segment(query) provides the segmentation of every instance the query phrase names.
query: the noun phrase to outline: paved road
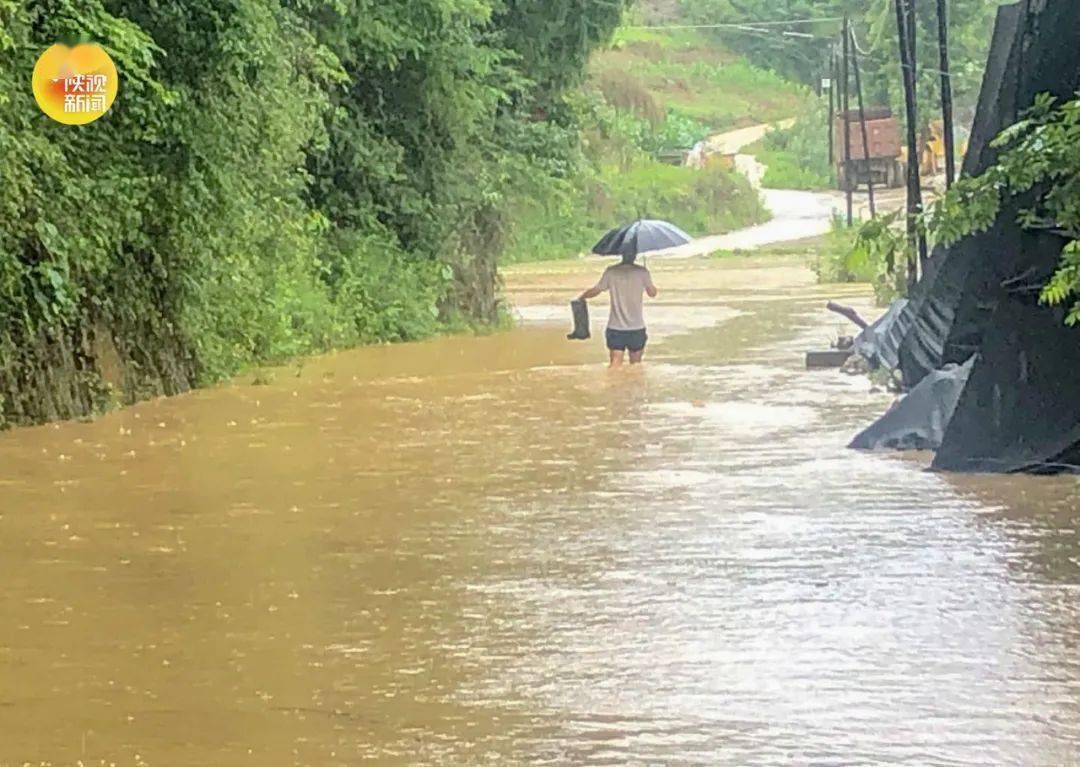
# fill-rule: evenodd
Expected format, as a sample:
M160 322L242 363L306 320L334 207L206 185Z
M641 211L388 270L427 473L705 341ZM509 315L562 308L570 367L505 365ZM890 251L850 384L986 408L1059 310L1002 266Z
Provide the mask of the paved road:
M751 154L738 154L740 150L758 141L775 126L764 124L728 132L711 137L707 142L711 150L727 154L736 154L736 167L761 193L765 205L772 215L772 219L767 223L724 234L699 238L688 245L654 254L661 257L685 257L706 254L723 250L754 250L764 246L816 237L830 232L834 216L845 214L844 196L838 191L813 192L762 188L765 167ZM887 210L897 209L903 205L903 195L895 190L882 190L878 195L880 209ZM865 193L859 193L855 198L857 218L869 217ZM793 120L777 123L775 127L788 127Z

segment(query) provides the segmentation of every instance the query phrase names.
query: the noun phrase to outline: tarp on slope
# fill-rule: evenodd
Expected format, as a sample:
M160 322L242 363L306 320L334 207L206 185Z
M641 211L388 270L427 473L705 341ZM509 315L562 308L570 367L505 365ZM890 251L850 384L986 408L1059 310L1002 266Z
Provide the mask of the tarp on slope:
M952 365L928 375L891 410L852 441L850 448L862 450L935 450L939 448L975 362L974 357L963 366Z
M899 364L906 386L913 387L929 372L949 363L962 363L978 348L1000 296L1000 285L1026 272L1033 263L1043 263L1059 245L1053 237L1021 230L1016 221L1019 211L1031 202L1027 199L1005 201L998 223L987 232L968 237L950 249L937 249L922 280L912 292L909 309L911 329L898 351ZM998 151L989 145L1002 129L1014 123L1039 93L1049 92L1067 100L1080 85L1080 46L1076 46L1076 31L1080 26L1080 4L1066 0L1028 0L999 9L993 43L964 168L965 175L978 175L995 163Z
M911 296L912 329L899 350L900 366L907 384L913 385L944 363L964 361L974 351L979 355L946 432L934 464L937 469L970 472L1050 471L1066 469L1080 461L1080 330L1064 326L1062 312L1039 306L1038 293L1058 263L1064 240L1053 233L1024 231L1017 222L1019 213L1032 199L1006 199L997 223L987 232L969 238L935 257L932 268ZM1013 123L1042 91L1067 101L1080 87L1080 50L1075 37L1080 25L1080 3L1070 0L1026 0L1001 12L991 64L984 87L966 170L977 173L992 163L995 150L988 144L1001 128ZM1002 41L1010 24L1015 32L1002 67Z
M1067 327L1063 322L1064 312L1037 305L1037 284L1026 294L1014 294L999 306L993 317L995 331L987 334L977 362L946 431L933 465L934 469L972 473L1002 473L1019 472L1051 473L1080 470L1080 335L1080 329Z
M883 368L891 371L897 367L899 346L910 329L911 315L906 312L909 303L907 299L901 299L894 302L884 315L857 336L853 346L855 353L865 359L872 369Z
M1003 206L1003 214L988 231L960 242L934 263L934 270L928 274L924 296L911 299L918 307L907 320L911 328L900 345L897 356L905 387L912 388L927 374L947 364L961 364L981 349L986 332L994 332L993 314L1007 292L1006 285L1019 278L1049 278L1059 260L1066 241L1053 233L1025 230L1016 223L1021 208L1031 204L1031 199L1013 201Z

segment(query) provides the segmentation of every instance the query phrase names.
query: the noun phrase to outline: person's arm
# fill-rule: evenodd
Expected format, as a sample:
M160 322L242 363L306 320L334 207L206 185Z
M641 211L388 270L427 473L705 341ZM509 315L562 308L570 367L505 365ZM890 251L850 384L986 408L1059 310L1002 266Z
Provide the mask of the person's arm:
M605 271L599 282L594 287L587 290L580 295L578 299L585 301L597 297L609 289L608 273Z
M646 275L645 290L648 296L653 299L657 298L659 292L657 288L654 284L651 277L651 273L646 270Z

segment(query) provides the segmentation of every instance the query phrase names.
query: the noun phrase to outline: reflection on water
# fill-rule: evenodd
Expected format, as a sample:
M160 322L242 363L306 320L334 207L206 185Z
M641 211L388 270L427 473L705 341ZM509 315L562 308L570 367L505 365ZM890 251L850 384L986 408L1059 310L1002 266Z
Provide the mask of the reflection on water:
M883 402L862 380L800 371L800 352L833 332L812 287L799 280L784 299L733 279L702 288L702 278L654 267L665 279L669 318L696 307L684 332L669 326L645 368L608 373L597 345L566 343L564 323L535 323L508 334L343 353L277 374L271 386L235 386L140 406L97 421L0 434L0 556L6 577L0 626L0 763L200 765L507 764L1070 764L1080 740L1080 549L1076 537L1080 492L1074 480L955 478L929 474L918 461L851 454L841 446Z

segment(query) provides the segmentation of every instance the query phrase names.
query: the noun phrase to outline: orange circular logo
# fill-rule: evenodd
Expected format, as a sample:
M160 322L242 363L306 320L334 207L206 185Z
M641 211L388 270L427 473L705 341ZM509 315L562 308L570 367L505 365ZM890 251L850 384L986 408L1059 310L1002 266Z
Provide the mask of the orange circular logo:
M119 83L116 67L108 54L97 44L81 44L73 48L58 44L51 47L40 56L34 68L32 84L36 101L44 113L58 122L69 125L81 125L90 123L102 117L111 107L117 95Z

